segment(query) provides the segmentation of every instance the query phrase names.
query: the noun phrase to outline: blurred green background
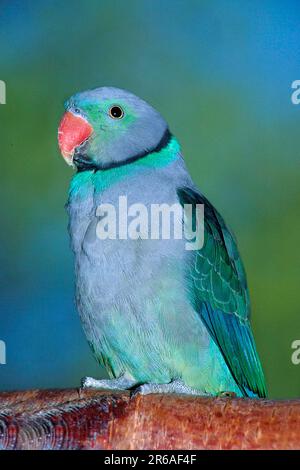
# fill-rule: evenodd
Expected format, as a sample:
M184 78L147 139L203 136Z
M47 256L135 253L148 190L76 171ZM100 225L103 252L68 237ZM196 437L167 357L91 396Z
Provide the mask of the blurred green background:
M72 170L65 165L57 149L57 126L63 111L63 101L75 92L96 86L111 85L129 89L157 107L169 122L171 130L181 142L186 160L195 181L208 198L216 205L236 234L247 271L252 302L252 323L265 370L270 397L300 397L300 367L291 363L291 342L300 338L300 266L299 243L300 234L299 145L300 107L291 103L291 82L300 78L300 5L298 1L249 1L143 0L29 1L0 1L0 78L7 84L7 105L0 105L1 184L0 279L0 338L7 343L7 365L0 365L0 389L77 386L83 375L103 376L86 343L74 304L73 263L67 232L67 218L64 206Z

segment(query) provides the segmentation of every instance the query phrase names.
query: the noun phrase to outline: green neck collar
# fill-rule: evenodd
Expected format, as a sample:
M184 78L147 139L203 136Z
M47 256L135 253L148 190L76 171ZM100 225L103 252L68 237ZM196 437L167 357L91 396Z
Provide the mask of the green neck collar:
M167 166L179 158L180 158L180 145L173 135L168 144L158 152L149 153L149 154L133 162L112 168L94 171L95 170L88 170L77 173L72 179L69 193L71 197L82 192L83 188L87 188L92 185L97 192L101 192L117 182L128 176L131 176L149 169L159 169Z

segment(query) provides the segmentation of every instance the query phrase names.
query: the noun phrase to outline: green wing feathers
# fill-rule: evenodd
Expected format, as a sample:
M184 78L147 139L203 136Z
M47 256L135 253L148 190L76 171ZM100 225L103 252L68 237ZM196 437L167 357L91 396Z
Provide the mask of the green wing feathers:
M204 204L204 244L201 249L193 252L187 275L190 288L192 302L215 342L221 350L226 363L239 387L245 396L255 396L266 397L266 390L264 376L249 322L250 308L246 277L242 261L239 255L234 237L226 226L221 216L203 195L189 188L180 188L177 193L181 204L192 204L195 208L197 204ZM194 218L197 211L193 211Z

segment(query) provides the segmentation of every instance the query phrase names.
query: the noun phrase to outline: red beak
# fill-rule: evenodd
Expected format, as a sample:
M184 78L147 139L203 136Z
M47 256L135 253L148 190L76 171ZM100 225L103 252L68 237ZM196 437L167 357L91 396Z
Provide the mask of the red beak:
M75 115L71 112L67 111L64 115L60 123L58 133L58 141L60 150L62 155L69 165L73 164L72 163L74 152L76 147L80 145L89 138L93 131L92 127L83 117Z

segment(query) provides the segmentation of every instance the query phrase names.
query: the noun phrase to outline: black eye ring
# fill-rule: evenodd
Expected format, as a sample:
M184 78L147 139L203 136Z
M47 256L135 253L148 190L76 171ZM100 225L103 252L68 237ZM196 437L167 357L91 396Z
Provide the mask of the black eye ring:
M80 114L81 112L82 111L78 108L74 108L74 113L76 114Z
M109 114L111 118L116 119L120 119L124 116L124 112L122 108L118 105L113 105L109 110Z

